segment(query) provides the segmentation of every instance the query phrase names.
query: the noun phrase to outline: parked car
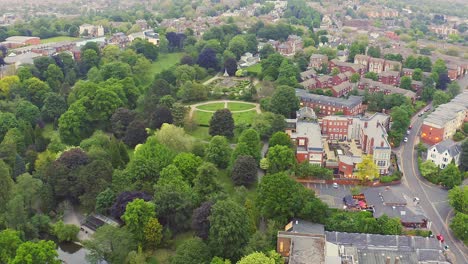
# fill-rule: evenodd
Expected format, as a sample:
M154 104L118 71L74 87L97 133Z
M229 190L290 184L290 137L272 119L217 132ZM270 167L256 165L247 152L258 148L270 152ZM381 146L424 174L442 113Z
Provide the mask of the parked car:
M411 130L412 128L411 124L408 128L408 130Z
M420 117L424 114L422 112L418 114L418 117Z
M338 189L338 184L337 183L333 183L333 186L332 184L333 188Z
M410 130L407 130L407 135L410 135Z
M406 136L403 141L406 143L407 141L408 143L408 138Z

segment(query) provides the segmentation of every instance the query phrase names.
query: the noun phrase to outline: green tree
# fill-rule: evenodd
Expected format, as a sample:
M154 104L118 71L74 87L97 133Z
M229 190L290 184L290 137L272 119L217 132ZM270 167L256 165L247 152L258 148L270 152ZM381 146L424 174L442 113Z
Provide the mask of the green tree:
M460 169L463 171L468 171L468 140L466 140L461 144L462 149L460 157Z
M286 146L280 145L275 145L277 146L270 147L267 156L270 165L268 171L270 173L275 173L287 170L293 168L296 162L294 152L291 148Z
M263 112L260 114L255 116L251 127L257 131L262 139L267 139L271 137L273 133L280 131L284 131L286 124L284 117L282 115L269 112Z
M186 181L192 184L197 174L197 170L200 165L202 164L203 160L199 157L195 155L192 153L183 152L179 154L174 158L173 163L179 170L182 174Z
M55 92L59 92L62 84L64 80L64 75L62 71L58 66L54 64L50 64L47 69L45 73L46 81L51 89Z
M438 176L439 169L438 168L432 161L429 160L423 161L420 166L420 171L422 176L428 179L434 178Z
M279 131L275 133L274 133L270 139L269 142L269 146L270 148L273 147L277 145L281 145L289 147L292 147L292 141L288 134L284 133L286 132Z
M282 85L277 88L276 89L271 99L270 104L270 108L273 113L281 114L286 117L290 117L292 113L293 113L299 109L299 101L296 96L294 88L287 86Z
M459 86L458 82L451 82L447 87L448 93L450 94L451 98L453 98L459 94L461 90L460 85Z
M17 103L16 108L15 114L17 119L19 120L23 120L34 126L38 120L40 115L40 112L38 107L27 101L21 100L21 101Z
M22 244L17 249L15 258L8 263L15 264L60 264L61 262L58 258L58 254L56 250L56 244L52 241L47 241L41 240L37 242L33 242L29 241Z
M193 263L208 264L211 259L210 249L201 239L197 238L192 238L187 240L186 240L179 246L177 248L175 255L171 258L170 263L173 264L180 264Z
M466 232L468 229L468 214L460 213L462 212L457 212L450 225L450 227L455 235L455 236L461 240L466 244L464 245L468 244L468 232Z
M167 147L172 150L179 153L182 152L191 152L193 145L193 138L185 133L184 129L171 124L164 123L161 127L156 133L155 136L158 142L159 142Z
M377 73L373 72L368 72L363 76L366 78L371 79L375 81L378 81L378 77L379 78Z
M293 87L297 86L298 82L299 69L298 69L296 65L295 65L287 59L284 59L282 62L278 71L278 75L277 82L280 85L284 85Z
M377 47L370 46L368 49L367 54L372 57L375 58L380 58L381 54L380 47L377 46Z
M357 172L356 174L358 178L362 181L373 181L374 179L379 177L379 173L377 165L374 163L372 155L364 155L363 154L361 163L357 163Z
M227 109L220 109L215 112L210 121L209 133L212 137L217 135L224 136L230 138L234 136L234 120L233 120L231 112Z
M377 219L377 224L378 224L380 228L380 232L378 233L385 235L390 235L401 234L402 230L402 226L399 218L390 218L386 215L384 213L384 215L378 218Z
M400 82L400 88L406 89L407 90L411 90L412 87L411 86L412 81L410 77L406 76L402 76L404 77L401 77Z
M466 214L468 214L468 186L457 186L455 187L449 191L448 195L450 204L456 211Z
M352 83L356 83L360 80L360 76L359 73L353 73L350 78L350 80Z
M248 241L249 237L249 233L247 228L248 224L245 208L230 200L220 200L212 207L209 219L211 225L209 233L208 245L209 245L214 255L223 257L235 260L240 258L244 247Z
M13 189L14 183L10 175L9 169L6 163L2 160L0 160L0 184L1 188L0 195L0 211L4 211L6 205L11 198L11 197L13 193Z
M240 136L239 135L238 143L245 143L248 149L247 148L247 153L242 153L248 155L249 155L256 159L258 163L261 157L261 144L259 134L253 129L247 129L242 132Z
M214 136L211 140L208 146L205 151L205 156L206 160L214 164L218 167L222 169L226 168L228 166L232 151L226 138L222 136Z
M416 68L416 70L415 68L412 75L412 79L416 81L421 81L423 77L423 72L420 68Z
M143 199L138 199L138 198L127 204L125 212L122 218L126 225L129 231L134 235L135 239L141 243L143 242L145 237L144 230L145 226L151 218L155 217L155 206L153 203L144 201Z
M76 145L84 138L90 135L90 129L89 122L91 119L91 117L87 107L90 102L89 98L85 97L75 102L74 102L64 114L60 116L59 121L59 130L60 136L64 143Z
M48 93L44 101L44 104L41 110L42 117L47 121L54 121L58 119L67 109L67 105L64 98L61 96L55 93Z
M436 107L442 104L448 103L450 99L450 95L445 92L440 90L436 90L433 95L433 107Z
M159 223L158 219L153 217L149 219L147 223L145 224L143 229L145 245L150 248L154 249L158 246L159 246L163 237L163 226Z
M242 35L237 35L230 40L228 48L231 52L235 54L235 55L238 60L241 56L241 55L245 53L247 49L247 43Z
M458 168L455 164L451 163L449 165L440 172L440 178L439 178L442 185L450 189L456 186L461 184L462 180L462 176Z
M257 172L258 168L257 165L257 161L253 157L249 156L239 156L236 160L233 166L233 171L232 169L231 176L233 181L235 185L243 185L247 187L251 186L252 184L256 182L257 176Z
M92 263L97 263L104 259L112 263L125 263L125 260L129 252L137 249L137 244L134 240L134 236L125 228L121 228L110 225L104 225L96 230L91 239L83 242L85 248L89 250L86 259Z
M10 229L7 229L0 231L0 262L3 263L9 263L15 256L16 251L22 242L21 238L20 237L20 233L21 232Z
M194 180L194 184L193 189L197 196L199 202L206 201L209 195L213 195L220 191L221 189L216 180L219 172L218 171L214 164L208 162L204 162L198 169L198 174Z
M63 221L59 221L53 225L53 232L60 242L67 241L72 241L76 240L78 232L81 230L78 226L71 224L64 224Z

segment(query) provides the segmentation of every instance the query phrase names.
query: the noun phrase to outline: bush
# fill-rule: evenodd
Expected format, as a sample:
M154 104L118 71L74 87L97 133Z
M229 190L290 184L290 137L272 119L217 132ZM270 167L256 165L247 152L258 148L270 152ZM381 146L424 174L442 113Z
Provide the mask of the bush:
M77 235L80 230L81 229L77 226L69 224L64 224L63 221L60 221L53 225L53 231L54 235L58 237L59 242L68 241L72 241L76 240Z
M380 177L380 182L383 183L388 183L399 179L398 177L393 175L388 175L390 176L384 176Z
M457 142L462 141L465 137L463 133L459 131L457 131L453 137L453 140Z

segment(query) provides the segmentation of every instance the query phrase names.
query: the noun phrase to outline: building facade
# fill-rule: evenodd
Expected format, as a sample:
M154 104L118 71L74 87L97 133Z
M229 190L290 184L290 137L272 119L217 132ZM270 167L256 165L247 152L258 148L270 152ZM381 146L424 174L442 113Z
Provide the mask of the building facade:
M362 97L358 96L351 96L347 99L341 98L337 98L314 94L310 94L305 90L300 89L296 89L296 94L300 101L301 106L306 106L311 108L315 111L317 115L321 116L332 115L338 113L336 112L342 113L345 115L357 115L363 113Z
M427 160L430 160L440 168L443 169L449 164L453 161L458 167L460 164L461 144L454 141L450 139L445 140L440 142L434 145L428 149L427 154Z

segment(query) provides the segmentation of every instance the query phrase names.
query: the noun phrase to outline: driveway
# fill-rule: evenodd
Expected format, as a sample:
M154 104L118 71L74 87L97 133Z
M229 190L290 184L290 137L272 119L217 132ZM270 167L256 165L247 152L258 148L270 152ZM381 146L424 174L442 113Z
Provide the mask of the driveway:
M355 186L351 185L338 185L338 188L334 188L331 184L308 183L304 183L304 186L310 189L314 190L318 198L319 198L329 206L329 207L334 208L343 209L343 198L347 195L351 195L351 188Z

